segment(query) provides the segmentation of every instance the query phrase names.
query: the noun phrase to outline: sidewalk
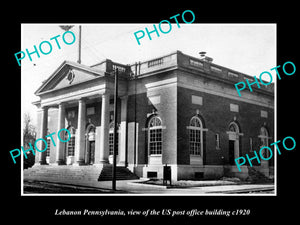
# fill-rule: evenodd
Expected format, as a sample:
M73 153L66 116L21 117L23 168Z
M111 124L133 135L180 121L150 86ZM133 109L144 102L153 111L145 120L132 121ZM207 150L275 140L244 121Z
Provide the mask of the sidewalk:
M54 180L36 179L34 181L41 181L45 182L54 183L57 185L69 185L75 187L88 188L92 188L99 189L99 194L122 195L132 195L130 194L139 195L141 194L146 195L210 195L238 194L247 194L253 192L264 191L262 192L268 191L267 194L273 195L274 185L272 184L239 184L241 185L233 184L217 185L209 186L208 182L212 183L214 181L203 181L203 185L200 187L190 187L178 188L168 187L156 185L140 184L141 180L121 180L116 182L117 193L111 193L112 185L112 181L91 181L78 184L77 180L71 180L62 182L58 182ZM102 193L105 189L107 192ZM33 181L29 179L25 179L29 181ZM96 193L95 191L90 193Z

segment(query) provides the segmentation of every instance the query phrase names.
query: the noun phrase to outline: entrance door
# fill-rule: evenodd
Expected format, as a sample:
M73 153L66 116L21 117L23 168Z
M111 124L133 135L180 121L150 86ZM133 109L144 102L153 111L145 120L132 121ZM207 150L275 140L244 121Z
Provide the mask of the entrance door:
M233 140L229 140L229 163L230 165L234 165L234 154L235 156L234 152L235 146L235 141Z
M94 164L95 152L95 141L89 141L89 143L87 155L87 164Z
M88 164L94 164L95 160L95 127L91 122L89 119L89 125L87 126L86 133L86 152L85 163Z
M240 134L238 125L234 122L232 122L229 127L228 135L229 143L229 164L234 166L235 162L234 160L239 157L239 136Z

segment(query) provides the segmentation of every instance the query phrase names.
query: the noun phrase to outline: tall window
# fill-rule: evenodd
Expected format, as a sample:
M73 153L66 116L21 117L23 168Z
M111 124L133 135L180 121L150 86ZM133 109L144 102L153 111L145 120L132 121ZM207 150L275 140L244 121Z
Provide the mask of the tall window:
M162 154L162 123L161 119L157 116L155 116L151 118L148 123L148 150L151 156L152 155Z
M70 126L71 127L68 127L69 132L70 130L71 135L70 140L66 143L67 145L67 156L74 156L75 148L75 133L76 131L74 127ZM68 134L66 131L65 136L66 140L68 138Z
M114 122L112 122L110 123L109 136L109 155L113 155L114 149ZM118 155L118 141L119 143L118 139L119 135L118 136L118 132L117 130L116 137L116 155Z
M47 143L46 156L49 157L50 155L50 146L51 142L50 141L50 137L47 137Z
M217 133L215 135L215 140L216 150L220 150L220 135L221 134Z
M253 138L251 137L249 138L250 152L253 152Z
M267 129L265 127L261 127L260 132L259 139L260 137L260 148L262 148L264 146L268 146L268 140L269 136L268 138L269 135ZM264 158L268 158L269 156L269 151L268 151L265 149L263 149L262 154Z
M189 125L190 133L190 138L189 136L190 144L190 154L193 155L197 155L201 156L202 151L203 135L203 128L202 123L199 117L195 116L190 120L190 127Z

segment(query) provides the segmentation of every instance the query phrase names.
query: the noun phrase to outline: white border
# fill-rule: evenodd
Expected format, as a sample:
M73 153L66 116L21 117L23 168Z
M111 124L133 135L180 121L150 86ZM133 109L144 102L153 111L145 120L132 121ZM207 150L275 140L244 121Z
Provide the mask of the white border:
M274 162L274 194L224 194L220 193L208 194L184 194L186 193L178 194L64 194L47 194L49 193L41 194L24 194L23 185L23 157L21 157L21 196L129 196L127 197L134 196L229 196L227 197L234 196L277 196L277 154L276 152ZM274 89L275 94L274 123L274 141L277 142L277 77L274 81L275 91ZM277 66L277 23L266 23L262 24L244 23L226 23L228 24L221 24L225 26L228 25L265 25L267 24L275 26L275 45L276 53L275 60ZM21 128L23 131L23 115L22 98L21 101ZM23 46L23 27L21 23L21 46ZM96 24L74 23L70 25L78 25L82 24L87 25L98 25ZM21 144L23 147L23 132L21 132ZM44 25L59 25L62 23L55 23L47 24ZM100 24L103 25L107 25L111 26L116 25L121 25L119 24ZM203 25L219 25L216 23L212 23L210 24L200 24ZM140 24L136 24L134 23L130 25L142 25ZM35 24L33 23L26 23L29 24ZM201 25L199 24L193 24L196 25ZM22 89L22 83L21 86Z

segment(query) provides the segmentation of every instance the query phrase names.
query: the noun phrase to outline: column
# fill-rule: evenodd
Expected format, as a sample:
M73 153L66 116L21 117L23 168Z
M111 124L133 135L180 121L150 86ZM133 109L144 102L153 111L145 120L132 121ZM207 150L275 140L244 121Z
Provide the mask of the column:
M102 99L101 118L101 126L100 131L101 129L100 136L100 163L103 164L108 163L109 149L109 144L108 146L109 138L109 109L110 95L109 93L105 93L102 95Z
M119 156L119 164L122 166L126 166L127 164L126 154L127 146L127 106L128 96L123 96L125 97L121 97L121 120L120 129L120 133Z
M41 138L47 140L45 137L47 134L48 116L48 107L43 107L41 108L40 117L40 124L39 137L36 139ZM36 157L35 164L39 165L43 165L46 164L46 150L42 152L36 151L35 150ZM45 149L45 143L42 141L40 141L36 144L38 144L37 148L41 150Z
M56 146L56 163L57 165L61 165L65 163L65 143L61 142L57 137ZM58 120L57 133L60 129L65 128L65 103L59 103L58 112ZM63 135L64 133L65 132L61 132L60 135ZM61 139L65 140L65 137L61 137Z
M76 135L75 142L75 163L76 165L80 165L84 164L85 160L84 154L85 152L85 137L86 117L86 103L84 98L83 98L79 100L78 109L78 122Z

